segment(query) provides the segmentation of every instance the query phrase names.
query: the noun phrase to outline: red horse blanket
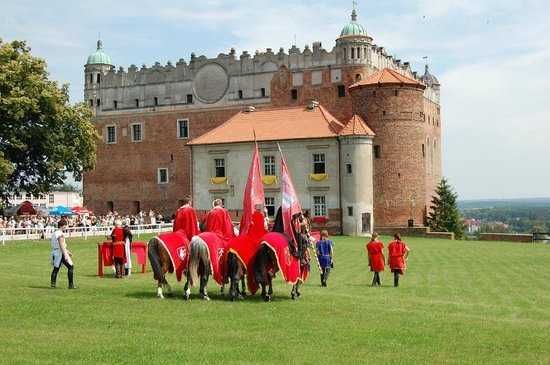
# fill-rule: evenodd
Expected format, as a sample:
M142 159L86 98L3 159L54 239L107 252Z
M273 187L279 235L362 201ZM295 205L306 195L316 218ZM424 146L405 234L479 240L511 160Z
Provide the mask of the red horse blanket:
M189 242L184 231L180 229L179 231L162 234L157 237L169 254L178 281L181 281L182 275L187 269L189 260Z
M282 274L285 281L290 284L295 284L300 280L302 280L300 269L300 262L298 258L291 255L289 248L288 241L285 235L277 232L270 232L261 237L261 243L267 245L275 254L278 267Z
M227 247L227 242L222 239L218 234L211 232L204 232L197 235L206 243L208 248L211 266L211 270L213 278L219 285L223 285L225 280L224 275L223 265L224 261L223 259L225 255Z

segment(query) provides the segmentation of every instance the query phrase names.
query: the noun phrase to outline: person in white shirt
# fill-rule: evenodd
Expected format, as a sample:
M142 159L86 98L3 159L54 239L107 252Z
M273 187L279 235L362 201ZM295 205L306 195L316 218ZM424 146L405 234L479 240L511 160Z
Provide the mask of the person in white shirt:
M51 241L53 270L51 274L51 288L55 288L56 286L57 275L62 264L66 266L68 270L68 285L69 289L75 289L74 282L74 267L72 259L72 253L67 248L63 231L67 224L66 220L61 219L58 224L58 229L52 234Z

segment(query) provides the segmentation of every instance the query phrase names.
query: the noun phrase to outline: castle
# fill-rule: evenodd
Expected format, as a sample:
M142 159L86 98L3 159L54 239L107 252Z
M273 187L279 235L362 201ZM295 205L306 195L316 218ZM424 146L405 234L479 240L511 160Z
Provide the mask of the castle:
M192 54L188 63L182 58L175 64L122 68L116 69L99 40L96 52L89 56L84 69L85 84L84 99L94 111L94 121L102 140L98 143L96 168L84 175L84 203L91 210L101 213L111 210L126 213L155 209L171 215L185 195L193 195L197 209L208 209L212 198L220 197L234 214L238 214L251 153L252 129L256 132L262 157L267 207L279 205L278 164L276 141L280 143L289 163L302 205L334 231L352 234L370 233L373 227L389 227L424 224L430 200L442 175L441 140L440 84L427 68L422 76L412 71L410 64L395 58L377 44L357 20L357 12L353 10L350 21L344 26L332 51L325 50L319 41L301 50L294 45L287 52L282 48L275 52L271 49L251 55L245 51L238 57L234 50L213 58Z

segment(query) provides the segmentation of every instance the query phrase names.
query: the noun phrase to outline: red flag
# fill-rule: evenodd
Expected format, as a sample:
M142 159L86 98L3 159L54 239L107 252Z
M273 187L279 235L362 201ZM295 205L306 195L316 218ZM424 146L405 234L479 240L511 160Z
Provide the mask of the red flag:
M282 199L281 210L283 221L284 231L290 238L291 236L296 246L296 243L292 227L292 216L302 211L295 189L292 182L289 170L279 145L279 150L281 157L281 183Z
M243 200L243 214L241 220L239 235L240 236L248 233L252 222L252 217L255 210L255 206L259 204L264 205L264 192L260 169L259 153L257 143L255 147L251 165L249 171L247 182L245 188Z

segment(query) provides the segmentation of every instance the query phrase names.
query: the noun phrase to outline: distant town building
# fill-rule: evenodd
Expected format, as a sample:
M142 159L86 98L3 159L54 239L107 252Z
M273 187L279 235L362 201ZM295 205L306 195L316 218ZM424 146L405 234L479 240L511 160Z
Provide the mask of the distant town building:
M19 194L13 195L9 198L8 202L10 206L18 205L26 201L31 202L34 206L46 208L50 208L61 205L66 206L70 208L83 205L83 196L78 192L69 192L55 191L48 193L36 195L23 192Z
M276 183L279 167L275 146L279 141L286 156L304 208L320 221L327 220L334 230L354 235L373 228L424 224L428 205L442 174L440 84L427 67L422 77L412 70L409 63L401 61L376 44L358 20L354 9L350 21L344 26L332 50L325 50L319 41L301 50L294 44L287 52L283 49L237 55L234 50L211 59L193 54L188 61L181 59L175 64L121 68L116 69L100 41L84 67L84 98L95 113L95 123L102 140L98 145L96 168L83 177L84 203L95 212L101 213L112 210L127 214L152 209L171 215L185 195L192 195L199 209L209 209L211 198L222 197L230 210L241 209L243 184L249 163L252 130L236 131L236 125L263 125L258 133L264 166L267 207L272 210L278 205L279 188ZM370 133L356 135L355 126ZM323 124L325 134L315 134ZM265 127L263 118L267 118L272 127Z

